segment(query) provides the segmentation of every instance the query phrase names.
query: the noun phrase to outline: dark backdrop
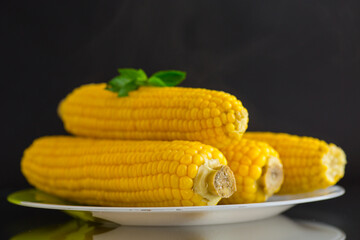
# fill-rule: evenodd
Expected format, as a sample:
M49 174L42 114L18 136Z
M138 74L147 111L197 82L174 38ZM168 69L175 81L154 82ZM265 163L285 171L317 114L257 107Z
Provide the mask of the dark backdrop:
M150 74L157 70L170 69L185 70L189 76L182 86L201 87L227 91L237 96L249 110L250 116L249 129L279 131L314 136L342 146L348 155L347 177L339 184L344 185L359 181L360 135L359 89L360 69L360 10L359 1L321 0L274 0L270 1L242 0L222 1L218 0L144 1L47 1L21 1L2 1L0 5L1 31L1 76L1 129L3 144L1 149L0 188L20 188L28 186L20 172L19 165L23 150L36 138L44 135L65 134L56 112L57 104L70 91L81 84L106 81L115 75L117 67L131 67L142 68Z

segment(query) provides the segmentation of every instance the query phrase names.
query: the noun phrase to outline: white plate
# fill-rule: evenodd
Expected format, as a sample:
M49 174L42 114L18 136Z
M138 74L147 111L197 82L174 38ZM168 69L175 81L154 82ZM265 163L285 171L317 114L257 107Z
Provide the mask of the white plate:
M11 202L23 206L39 208L62 210L74 216L80 217L85 220L96 221L108 221L123 225L152 226L186 226L220 224L244 222L262 219L277 215L283 212L297 204L325 200L341 196L346 192L341 186L333 186L326 189L318 190L310 193L286 195L276 195L270 198L267 202L247 204L238 204L211 206L187 207L152 207L140 208L112 207L88 206L78 205L64 201L58 198L33 189L23 190L12 194L7 198Z

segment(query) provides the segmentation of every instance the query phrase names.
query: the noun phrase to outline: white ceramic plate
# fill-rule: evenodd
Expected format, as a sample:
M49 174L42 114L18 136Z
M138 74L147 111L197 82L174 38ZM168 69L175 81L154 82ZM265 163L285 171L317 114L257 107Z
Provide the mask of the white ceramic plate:
M325 200L341 196L346 192L341 186L333 186L326 189L318 190L310 193L286 195L276 195L272 197L267 201L262 203L221 205L215 206L185 207L158 207L136 208L114 207L87 206L77 205L39 191L35 189L29 189L20 191L9 195L8 200L13 203L18 205L30 207L61 210L65 211L71 215L82 218L83 220L96 221L108 221L123 225L152 226L178 226L222 224L244 222L262 219L277 215L283 212L297 204Z

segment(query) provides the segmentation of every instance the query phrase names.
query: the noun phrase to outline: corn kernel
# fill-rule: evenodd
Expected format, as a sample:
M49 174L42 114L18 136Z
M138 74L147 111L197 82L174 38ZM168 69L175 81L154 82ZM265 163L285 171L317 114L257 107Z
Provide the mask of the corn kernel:
M227 116L226 113L221 113L220 116L220 118L223 124L227 124L228 122Z
M256 179L260 178L262 171L262 170L259 166L255 165L254 165L252 167L251 165L249 172L249 176L254 179Z
M193 157L193 163L199 166L202 166L200 165L204 164L205 161L203 157L199 154L194 156Z
M199 150L199 154L204 158L208 159L212 159L212 153L209 151L205 150L201 150L200 152Z
M183 206L193 206L194 205L192 201L188 200L182 200L181 203Z
M198 166L195 164L190 164L188 167L188 169L187 176L193 179L194 178L195 178L198 172Z
M179 177L176 175L171 175L170 182L171 180L171 188L176 189L174 188L179 188Z
M192 156L188 154L185 155L181 158L180 163L183 164L188 165L192 163Z
M195 120L197 118L197 114L198 110L197 108L193 108L191 111L191 115L190 113L191 117L191 119Z
M230 132L229 135L231 138L238 140L240 139L242 135L237 132Z
M191 189L193 186L193 180L190 178L186 176L182 177L181 176L179 183L180 189Z
M191 198L193 195L193 191L188 189L181 189L180 191L182 198L182 199L187 200L191 199Z
M187 173L187 166L183 164L180 164L177 168L176 174L180 177L185 176Z
M165 174L163 175L164 183L165 188L166 187L170 187L171 185L170 178L170 174Z
M158 174L157 177L157 181L160 188L163 188L164 187L164 183L163 176L162 174Z
M230 167L233 172L237 172L239 167L239 162L235 161L231 161L229 167L230 165Z
M206 127L209 128L213 128L214 127L213 122L214 121L210 118L206 120Z
M260 152L260 149L256 147L253 148L247 153L250 158L253 159L254 159L259 156Z
M214 117L212 118L219 116L221 113L219 109L217 108L212 108L211 111L211 117Z
M243 156L240 160L239 162L243 165L247 165L248 166L252 165L252 161L251 158L247 157L248 156Z
M245 165L240 165L238 169L238 171L239 175L244 177L248 175L249 170L249 166Z
M241 191L241 196L244 200L245 198L245 201L249 202L253 202L256 196L254 193L250 193L243 191L242 193Z
M236 174L235 177L237 186L238 185L242 185L243 183L243 179L245 178L241 176Z
M255 184L255 180L253 178L249 177L244 177L243 180L243 185L246 186L250 186Z
M266 163L266 156L264 155L259 155L254 161L253 163L256 165L261 167L265 165Z
M256 193L257 189L255 184L250 185L244 186L243 190L248 193Z
M235 127L234 124L230 123L229 123L227 124L226 124L225 128L227 132L234 132L235 131Z
M174 198L174 199L179 200L181 200L182 199L181 194L179 189L172 189L172 194Z
M166 188L164 189L165 195L167 200L172 200L173 199L172 190L170 188Z
M213 102L212 101L209 105L210 108L216 108L217 106L217 104Z
M159 187L159 182L157 180L157 175L153 175L152 177L151 175L151 180L153 184L154 189L160 188ZM136 180L137 179L133 179L135 182L131 184L137 185L136 184Z
M188 148L190 149L185 150L185 153L191 155L191 156L196 154L199 152L197 150L193 148Z
M227 119L229 123L234 123L236 119L235 116L236 115L232 112L228 112L230 113L227 113Z
M154 175L157 173L157 164L159 163L155 162L152 162L151 165L151 174ZM166 171L168 168L167 166Z
M226 101L224 103L223 101L222 107L226 110L232 109L231 108L232 106L230 102Z
M219 117L215 117L214 120L213 124L214 124L215 127L219 127L222 126L222 122L220 118Z
M191 201L195 204L193 205L199 206L203 206L207 205L204 199L198 194L194 194L191 199Z
M211 112L210 108L205 108L203 111L203 115L205 119L211 118L210 117L210 112Z
M159 191L159 195L161 196L159 196L162 201L166 200L166 197L164 188L160 188Z
M221 159L225 158L223 154L219 151L217 150L213 150L212 153L212 158L215 159Z
M175 173L177 168L179 164L178 162L174 161L173 160L170 164L169 168L169 172L170 174L174 174Z

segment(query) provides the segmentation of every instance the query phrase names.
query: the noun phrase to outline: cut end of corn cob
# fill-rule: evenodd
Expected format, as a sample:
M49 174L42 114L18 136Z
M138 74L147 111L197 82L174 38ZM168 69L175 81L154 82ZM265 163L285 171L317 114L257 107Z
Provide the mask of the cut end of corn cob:
M231 196L236 190L236 186L235 179L234 175L228 166L224 166L219 163L218 160L209 161L200 167L197 175L194 181L194 191L198 194L209 201L207 205L215 205L223 198L227 198Z
M325 154L322 160L322 162L327 168L326 172L325 173L328 180L330 184L334 184L340 179L344 176L346 160L346 156L343 150L339 147L333 144L329 144L329 149L328 153Z
M263 187L263 190L267 198L271 196L275 193L278 192L283 182L284 177L283 168L283 167L279 158L273 156L269 156L267 160L268 164L265 166L263 171L264 173L261 177L260 185L264 186Z
M346 156L343 150L339 147L333 144L328 144L324 141L311 137L297 136L284 133L260 132L247 132L244 136L245 139L249 139L263 141L269 144L279 153L281 161L284 167L284 182L278 194L290 194L308 192L319 189L326 188L335 184L345 175Z
M278 154L272 147L265 143L257 141L245 139L241 139L240 141L235 142L221 150L227 159L229 166L235 175L237 191L228 199L222 199L220 203L231 204L249 203L258 202L262 202L279 190L283 180L283 167L279 159Z
M220 170L216 171L217 172L213 174L208 177L210 179L212 184L208 186L214 186L213 188L211 187L209 188L211 192L215 195L217 195L222 198L229 198L236 190L235 176L228 166L222 166Z
M248 111L236 97L225 92L198 88L168 87L141 87L137 90L130 92L128 97L119 98L112 92L105 90L106 84L88 84L77 88L59 103L58 113L64 124L66 130L75 135L87 137L110 139L139 140L180 140L199 141L217 147L222 147L228 145L233 141L240 140L248 125Z

